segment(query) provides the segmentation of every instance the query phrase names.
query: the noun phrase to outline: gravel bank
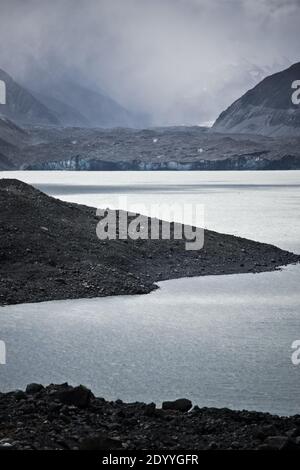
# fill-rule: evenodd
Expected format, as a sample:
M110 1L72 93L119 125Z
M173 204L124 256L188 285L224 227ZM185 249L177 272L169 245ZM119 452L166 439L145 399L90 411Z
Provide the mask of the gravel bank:
M299 262L300 256L282 250L274 246L206 230L204 247L200 250L185 250L185 240L99 240L96 235L96 228L99 221L94 208L64 202L46 195L31 186L17 180L0 179L0 212L1 216L0 237L0 305L63 299L87 298L112 295L148 293L157 287L154 282L181 277L270 271L287 264Z
M36 384L30 384L25 391L16 391L0 395L0 449L56 449L113 450L117 449L130 450L210 450L215 449L300 450L300 415L289 417L279 417L264 413L223 409L193 407L187 399L164 403L162 408L157 408L155 404L135 403L128 404L118 400L113 402L100 398L95 398L91 391L81 386L72 388L66 384L44 386Z

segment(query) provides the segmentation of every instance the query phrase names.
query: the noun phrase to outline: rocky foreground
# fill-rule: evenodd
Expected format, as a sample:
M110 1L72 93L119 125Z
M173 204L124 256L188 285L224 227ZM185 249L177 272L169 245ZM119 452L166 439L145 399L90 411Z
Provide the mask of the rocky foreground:
M279 417L264 413L223 409L192 407L192 403L187 398L163 403L162 408L157 408L155 404L134 403L128 404L119 400L112 402L94 396L91 391L82 386L72 387L67 384L43 386L38 384L29 384L25 391L16 391L0 394L0 449L33 450L45 449L90 450L210 450L215 449L300 450L300 415L289 417Z
M274 246L207 230L204 234L204 247L199 250L186 251L185 240L118 240L99 240L96 234L96 228L100 218L96 216L95 208L64 202L48 196L29 185L15 179L0 179L0 305L51 300L95 297L111 295L148 293L156 288L155 282L175 278L193 276L241 273L253 273L274 270L284 265L299 262L300 256L280 249Z

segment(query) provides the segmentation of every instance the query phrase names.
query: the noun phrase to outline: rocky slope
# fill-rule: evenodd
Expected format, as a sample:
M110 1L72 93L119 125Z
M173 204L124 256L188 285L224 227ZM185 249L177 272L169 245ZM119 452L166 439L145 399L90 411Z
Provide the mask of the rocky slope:
M72 80L57 80L51 81L51 77L43 77L39 80L31 81L24 86L18 83L5 71L0 69L0 80L4 81L6 86L6 104L0 104L0 114L20 125L49 126L109 127L123 126L130 127L137 123L136 117L110 97L103 93L94 91Z
M53 112L63 126L96 127L105 127L105 128L122 126L125 127L131 127L137 124L134 117L131 113L110 97L101 92L92 90L87 87L80 84L75 81L62 79L57 81L47 83L43 82L36 86L37 95L42 102Z
M300 416L288 417L281 417L250 411L235 411L224 409L192 407L192 403L186 399L181 399L171 402L164 402L161 408L157 408L155 404L135 403L128 404L121 401L107 401L102 398L95 398L91 391L82 386L72 387L67 384L43 386L38 384L29 384L25 391L16 391L0 395L0 450L112 450L149 450L220 450L224 449L241 450L253 449L262 450L300 450Z
M25 130L18 126L13 122L6 118L1 117L0 120L0 135L1 139L7 142L8 144L18 146L18 147L25 146L29 141L29 134Z
M52 94L44 94L36 92L33 92L33 95L49 109L56 117L63 126L70 127L89 127L89 123L87 119L76 109L63 101L52 96Z
M299 262L300 257L270 245L255 242L245 239L206 230L204 246L201 250L185 250L185 240L130 240L99 240L96 235L96 227L100 220L94 208L68 203L52 198L28 185L17 180L0 179L0 305L60 299L92 297L111 295L147 293L156 288L155 281L191 276L269 271L290 263Z
M20 125L26 125L30 124L39 125L58 125L59 123L58 119L50 111L45 105L40 102L26 89L13 80L11 76L4 71L0 69L0 80L4 81L6 85L6 104L0 104L0 115L4 116Z
M0 118L0 170L8 170L17 169L16 160L17 162L22 149L29 144L31 140L29 134L14 123L6 118Z
M213 127L213 131L231 133L260 134L270 136L287 136L291 137L300 136L300 105L293 104L292 99L292 95L295 90L292 87L292 82L300 80L300 62L293 65L289 68L266 78L236 101L218 117Z
M3 170L10 170L14 169L14 167L12 163L7 156L2 153L0 153L0 171ZM0 138L0 147L1 147L5 146L5 142L4 145Z
M287 137L273 138L255 135L227 134L213 132L207 128L196 127L179 127L140 129L118 128L105 129L101 128L42 126L26 127L26 132L7 119L0 119L0 154L7 158L0 161L0 169L61 170L255 170L300 169L300 137L289 138Z

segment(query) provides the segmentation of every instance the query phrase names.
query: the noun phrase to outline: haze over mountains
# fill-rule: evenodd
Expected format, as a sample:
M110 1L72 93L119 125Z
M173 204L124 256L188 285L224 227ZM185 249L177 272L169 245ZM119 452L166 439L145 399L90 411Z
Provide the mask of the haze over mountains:
M7 103L0 106L0 170L21 168L46 170L50 169L85 170L148 170L271 169L300 169L300 106L292 103L292 83L300 78L300 62L291 67L264 79L235 102L219 116L212 128L188 127L178 127L138 129L144 123L109 97L71 80L42 80L31 84L34 92L16 83L5 71L0 71L0 79L5 80L7 91ZM196 101L193 105L202 105Z
M0 113L9 119L20 125L57 126L102 127L132 127L137 124L137 120L134 115L129 112L111 98L105 95L87 88L71 80L65 80L53 82L43 80L31 84L34 88L25 87L16 82L12 77L3 70L0 69L0 79L6 83L6 87L7 97L5 105L0 105Z
M65 76L58 78L40 71L32 73L33 79L26 82L24 87L4 71L0 69L0 79L6 83L7 93L7 105L0 105L0 114L20 125L26 125L75 127L148 127L150 120L146 115L136 115L123 107L102 91L96 91L84 83ZM300 132L299 115L299 106L293 104L291 98L293 91L291 87L293 82L299 80L300 74L300 63L296 63L288 68L279 72L263 78L266 71L259 67L250 67L246 74L242 69L241 74L237 82L237 77L231 70L227 76L222 76L222 81L227 83L227 89L232 88L232 96L241 88L241 82L251 83L252 88L239 98L224 111L220 114L215 123L213 129L218 132L297 136ZM219 100L221 89L217 79L213 84L216 93L209 93L205 91L199 94L190 89L186 95L178 96L177 102L170 111L174 116L174 122L180 120L188 122L194 115L191 125L197 125L199 118L199 113L203 112L203 118L210 116L215 102Z
M107 95L91 89L70 79L63 79L48 83L42 82L37 85L35 81L35 89L34 94L43 104L47 106L60 122L63 126L96 127L133 127L138 124L137 120L133 114L128 111Z
M217 64L212 69L208 71L203 68L203 75L207 75L206 80L202 79L195 83L195 76L190 80L182 90L173 90L173 77L170 77L169 88L165 93L164 97L159 98L163 84L153 82L153 100L149 98L146 87L143 92L143 99L149 101L145 106L137 106L137 90L125 99L121 96L123 105L119 105L118 94L114 89L111 96L107 85L103 85L101 79L97 81L93 80L92 72L86 69L84 74L66 66L57 67L54 60L53 67L47 66L43 67L35 63L24 73L11 74L19 84L31 92L34 97L46 106L49 110L64 126L105 127L123 126L128 127L153 127L187 125L185 126L199 125L203 126L212 125L218 115L245 92L256 85L267 76L291 65L290 61L283 59L270 65L259 65L244 59L235 63ZM117 77L114 81L119 84L121 90L124 77Z
M30 125L34 124L39 125L59 125L60 123L53 113L51 113L49 109L34 97L30 92L20 85L8 74L4 70L0 69L0 80L4 81L6 85L6 104L0 104L0 114L17 123L23 125Z
M75 81L86 88L101 94L101 90L128 111L150 116L147 125L156 126L185 125L202 125L215 120L220 113L267 75L280 71L299 60L299 36L300 0L150 0L62 0L43 1L31 0L1 0L0 31L0 67L11 74L18 83L36 93L35 69L46 75L59 74L69 81Z
M0 170L6 170L17 169L18 165L17 166L18 157L23 148L28 145L32 140L29 134L14 123L6 118L0 116Z

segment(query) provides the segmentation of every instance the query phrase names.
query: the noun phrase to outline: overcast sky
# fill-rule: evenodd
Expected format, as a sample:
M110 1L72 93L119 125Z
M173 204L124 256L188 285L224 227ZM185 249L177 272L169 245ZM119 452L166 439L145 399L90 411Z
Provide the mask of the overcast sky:
M148 113L152 118L152 123L200 123L215 118L217 113L268 73L279 70L299 60L300 0L0 0L0 66L18 79L27 81L38 77L40 72L65 74L82 81L88 86L99 87L131 110Z

